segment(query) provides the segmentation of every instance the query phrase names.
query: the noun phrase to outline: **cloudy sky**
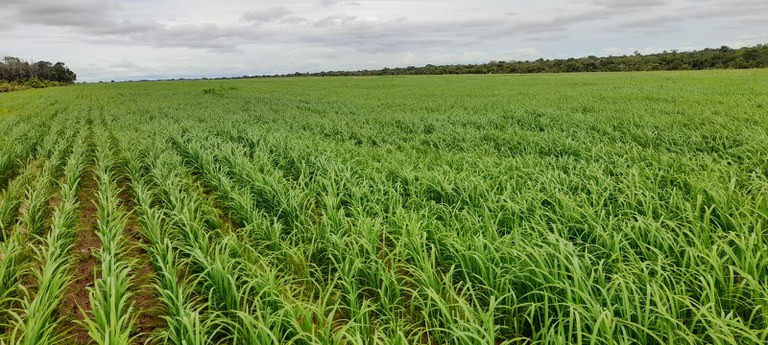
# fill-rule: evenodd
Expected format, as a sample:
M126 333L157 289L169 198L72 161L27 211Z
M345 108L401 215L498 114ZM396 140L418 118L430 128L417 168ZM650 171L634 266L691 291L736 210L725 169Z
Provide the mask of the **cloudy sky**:
M230 76L392 67L413 65L487 62L491 60L519 60L594 55L613 55L676 49L685 50L726 45L735 47L768 42L768 0L487 0L282 0L0 0L0 55L18 56L24 59L64 61L77 73L81 81L218 76Z

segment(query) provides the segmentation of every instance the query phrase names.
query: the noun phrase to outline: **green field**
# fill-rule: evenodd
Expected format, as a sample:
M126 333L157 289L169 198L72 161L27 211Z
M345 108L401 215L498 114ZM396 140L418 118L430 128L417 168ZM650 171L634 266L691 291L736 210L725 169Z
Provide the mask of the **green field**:
M336 78L306 78L94 84L0 94L0 344L24 344L348 344L766 344L768 334L768 70L535 75Z

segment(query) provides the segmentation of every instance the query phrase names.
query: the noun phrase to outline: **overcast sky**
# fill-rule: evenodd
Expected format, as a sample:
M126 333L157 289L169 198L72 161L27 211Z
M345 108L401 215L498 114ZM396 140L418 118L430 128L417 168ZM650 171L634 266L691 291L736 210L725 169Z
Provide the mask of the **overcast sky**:
M768 42L768 0L410 0L301 0L0 0L0 55L12 55L25 59L63 61L75 71L81 81L246 75L377 68L428 64L479 63L494 60L519 60L594 55L614 55L675 49L685 50L726 45L736 47Z

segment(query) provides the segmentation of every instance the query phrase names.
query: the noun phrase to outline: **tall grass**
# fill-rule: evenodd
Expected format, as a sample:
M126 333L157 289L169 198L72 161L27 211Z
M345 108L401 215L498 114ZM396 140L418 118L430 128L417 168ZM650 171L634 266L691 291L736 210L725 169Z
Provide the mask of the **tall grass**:
M102 244L98 255L100 262L100 276L95 282L95 286L90 289L90 297L91 313L84 313L84 325L92 339L98 344L106 345L131 344L135 336L133 332L136 320L132 298L131 287L133 278L131 272L132 262L126 255L125 242L123 238L126 225L126 214L119 204L114 167L116 158L106 133L100 130L96 135L96 175L99 182L96 194L98 234Z
M64 341L64 334L58 333L61 320L57 317L59 305L64 297L64 293L72 280L72 261L71 252L76 236L79 206L78 195L80 179L85 168L85 156L87 148L84 136L80 136L75 144L64 170L64 179L60 184L60 204L54 208L50 228L42 246L36 251L36 258L40 265L39 270L33 271L37 285L34 292L26 289L21 311L15 315L16 322L9 344L56 344Z
M152 261L153 267L158 274L154 281L154 287L158 292L162 303L168 313L165 317L167 328L155 337L164 343L197 345L210 344L218 326L213 318L203 318L206 314L208 305L199 298L195 298L188 282L182 280L183 274L187 269L185 263L180 260L178 255L179 248L173 244L166 226L166 221L162 211L153 207L154 199L151 188L145 179L140 160L131 149L126 151L128 166L128 174L131 181L132 192L138 205L142 234L147 241L146 249Z
M16 109L25 101L31 109L1 120L0 127L24 123L40 114L58 112L55 122L87 120L96 129L100 251L99 279L92 291L93 311L85 325L100 343L128 343L140 326L131 305L132 265L123 237L126 213L115 179L127 175L143 242L155 273L153 285L166 312L166 326L152 337L159 344L762 344L768 340L768 238L765 225L768 220L768 96L761 89L766 70L674 73L386 78L323 78L100 85L43 91L61 104L48 111L35 99L0 97ZM10 259L0 262L0 287L10 287L0 302L20 310L25 293L12 282L24 279L32 253L16 230L22 227L43 238L48 228L47 194L43 161L55 156L55 138L69 135L61 123L48 133L44 122L28 122L34 144L18 149L8 140L0 140L0 150L21 158L0 161L0 183L6 186L0 195L0 248ZM57 214L65 212L65 203L52 214L50 233L58 231ZM212 96L200 91L222 84L228 93ZM37 261L51 265L57 262L39 251ZM37 248L54 248L54 240L36 243Z

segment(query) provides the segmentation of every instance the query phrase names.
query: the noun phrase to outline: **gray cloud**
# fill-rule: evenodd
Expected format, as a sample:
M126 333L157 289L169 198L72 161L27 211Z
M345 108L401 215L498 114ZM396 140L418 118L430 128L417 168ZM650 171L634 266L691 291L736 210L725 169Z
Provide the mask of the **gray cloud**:
M358 18L355 16L343 14L337 14L328 16L315 22L313 26L317 27L344 26L358 22Z
M567 39L567 35L561 32L559 33L543 33L532 35L525 36L521 40L525 42L552 42L561 41Z
M281 6L272 7L259 10L247 11L243 14L242 19L246 21L258 23L266 23L273 22L279 19L289 16L292 12L286 8Z
M697 3L696 5L685 7L681 13L682 17L689 18L697 18L701 19L723 17L749 17L760 16L764 19L768 14L768 1L744 0L733 0L735 1L719 2L721 1L713 2Z
M655 33L664 32L670 30L674 27L678 26L680 22L680 17L677 15L671 14L673 15L661 15L653 17L623 22L615 26L616 29L628 32L640 32L644 33L657 32Z
M635 9L640 8L653 7L665 5L671 3L667 0L595 0L592 2L596 5L608 8L615 9Z
M739 22L742 26L746 23L754 23L759 20L763 21L768 14L768 2L744 0L738 0L726 3L720 2L706 2L689 5L673 10L661 13L653 13L639 18L621 22L614 27L623 31L635 31L639 30L644 33L660 33L680 30L680 25L692 20L697 20L701 21L719 18L740 18ZM741 25L736 25L730 28L736 28Z
M507 35L511 34L524 35L530 34L539 35L566 31L571 26L579 24L608 19L613 11L609 10L594 11L575 13L551 17L547 19L527 19L523 18L500 30L496 33Z
M0 32L5 31L9 31L13 29L15 27L13 23L1 13L0 14Z
M52 5L45 0L12 0L3 7L11 12L15 23L34 24L75 28L80 34L85 35L95 42L119 44L146 45L160 48L169 47L233 51L246 42L263 38L264 34L248 26L223 26L212 23L194 23L170 25L151 20L137 21L127 19L117 20L113 14L121 9L120 3L110 0L60 0ZM275 7L261 13L251 13L251 17L254 21L259 17L268 22L278 18L287 10L279 7Z
M321 0L319 5L326 7L332 7L340 5L351 6L359 6L363 5L360 2L356 1L334 0Z
M320 3L323 6L334 6L341 2L341 0L321 0Z
M117 22L111 22L100 27L90 28L88 32L97 35L110 35L117 36L124 35L128 36L147 33L158 30L162 30L162 25L155 22L136 22L129 20L124 20Z
M286 17L280 20L281 25L282 24L296 24L306 22L307 20L306 18L295 16L289 16L291 17Z
M114 42L142 45L149 45L160 48L167 47L197 48L224 51L235 51L240 46L248 42L266 37L267 35L248 26L224 27L212 23L192 24L186 24L170 26L153 23L144 24L117 26L99 33L112 38Z
M484 39L480 35L503 22L502 20L468 20L448 22L438 22L428 23L407 21L400 18L390 21L367 21L351 15L337 15L324 18L312 24L324 30L314 32L302 33L297 39L308 44L332 47L343 47L354 50L369 53L387 52L392 53L403 52L414 49L430 49L440 47L447 49L458 47L468 47L482 43Z
M129 61L125 60L117 62L109 64L109 67L117 69L133 69L139 66Z
M237 47L240 40L259 38L257 34L248 28L242 27L221 27L217 25L208 23L210 24L189 24L167 27L157 30L151 31L146 34L146 38L155 46L160 47L185 47L198 48L221 49L233 49Z
M92 27L103 25L107 16L119 7L118 2L111 0L63 0L54 2L43 0L5 0L3 5L0 5L0 9L4 9L9 10L12 14L11 19L17 23L30 24L37 24L57 26Z

